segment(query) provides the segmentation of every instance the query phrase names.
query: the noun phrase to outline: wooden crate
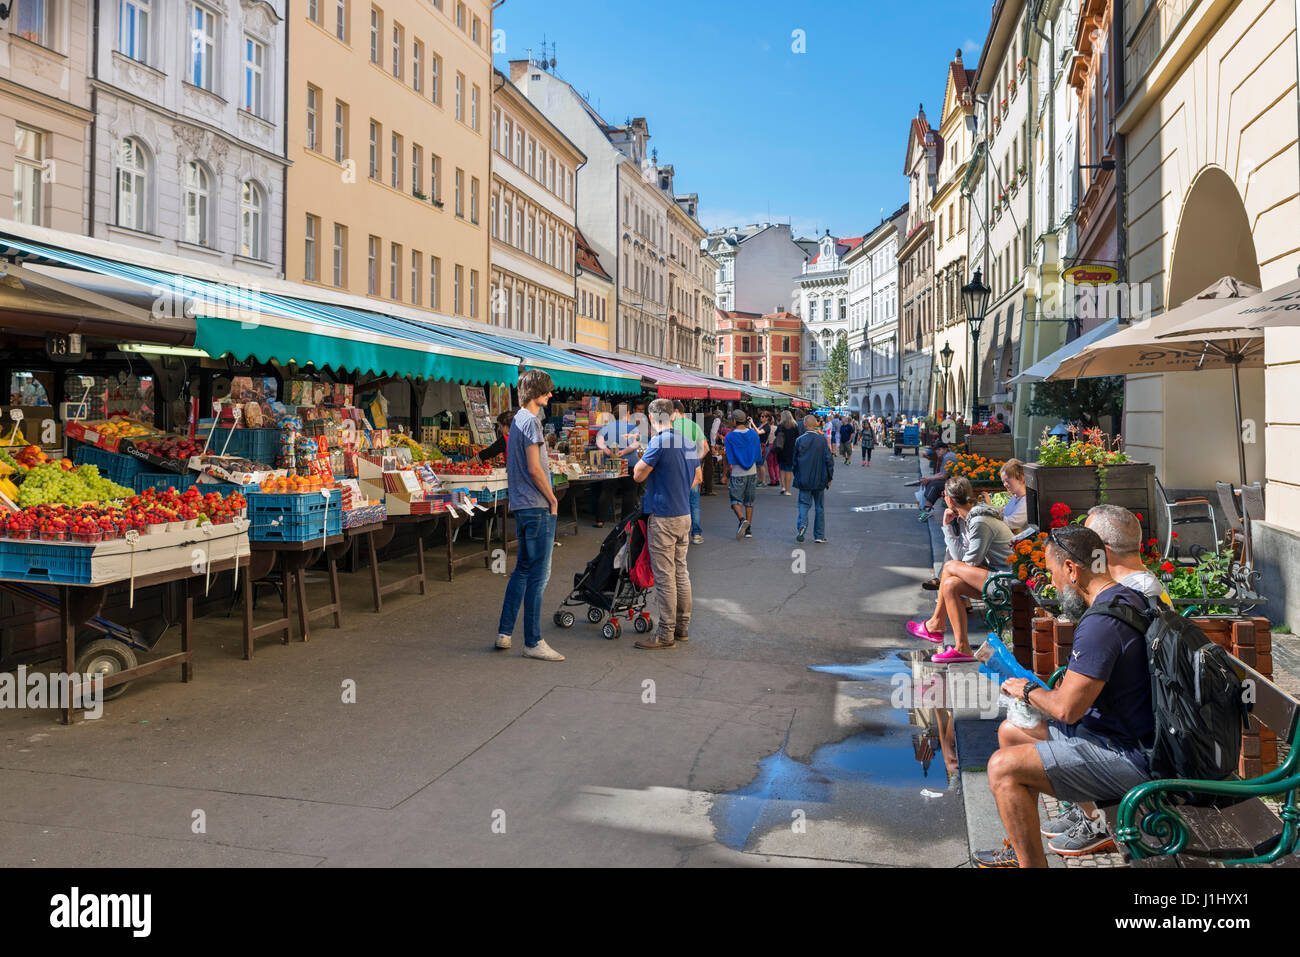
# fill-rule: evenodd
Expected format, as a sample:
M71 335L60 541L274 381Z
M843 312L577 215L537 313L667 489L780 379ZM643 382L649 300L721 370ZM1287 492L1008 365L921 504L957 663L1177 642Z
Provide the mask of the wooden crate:
M1090 508L1102 502L1096 468L1089 466L1060 466L1046 467L1033 462L1025 466L1025 481L1027 489L1027 508L1030 522L1045 530L1051 526L1051 507L1059 502L1067 505L1075 516L1086 513ZM1140 514L1144 540L1153 535L1154 506L1156 501L1153 466L1146 463L1106 467L1107 488L1105 502L1127 508Z

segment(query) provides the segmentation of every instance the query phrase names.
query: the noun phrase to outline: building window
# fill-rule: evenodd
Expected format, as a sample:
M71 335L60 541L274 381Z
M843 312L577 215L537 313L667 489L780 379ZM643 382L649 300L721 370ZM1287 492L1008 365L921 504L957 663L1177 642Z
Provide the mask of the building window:
M319 89L309 85L307 90L306 113L306 147L310 150L319 152L319 107L321 94Z
M413 250L411 255L410 272L410 303L417 305L421 304L422 298L421 284L422 280L422 253Z
M368 295L379 295L379 271L381 267L379 260L380 254L380 241L378 237L371 235L368 241L368 260L367 265L368 287Z
M471 37L472 40L476 45L480 43L480 34L481 22L479 16L474 16L472 20Z
M434 309L440 308L440 258L435 256L430 256L430 307Z
M251 38L245 36L244 65L243 108L254 115L261 117L265 115L263 90L265 51L265 45Z
M23 0L17 4L13 32L24 39L49 48L52 34L52 5L43 0Z
M440 173L440 158L436 155L431 154L431 158L430 171L431 175L430 182L430 197L432 201L441 202Z
M512 208L511 203L508 199L503 201L502 225L503 235L502 237L507 244L512 244L513 240L512 221Z
M246 181L241 185L240 226L240 245L239 252L241 256L260 260L265 258L263 246L263 197L261 189L251 181Z
M140 142L132 138L125 138L119 146L117 186L117 225L143 231L148 229L148 206L147 202L148 180L148 160L146 152Z
M381 54L382 14L378 8L372 7L370 17L370 62L382 67Z
M316 281L319 275L318 242L319 218L307 213L305 222L304 269L304 278L308 281Z
M463 207L463 197L464 171L458 168L455 170L454 185L454 211L456 216L460 218L464 218Z
M416 93L422 93L423 85L423 43L417 39L413 44L412 78L413 88Z
M214 79L214 71L216 60L216 15L206 8L198 4L194 4L191 9L191 59L190 80L193 85L210 91L215 90Z
M470 203L470 219L473 224L477 225L479 222L479 180L476 176L471 178Z
M490 226L490 234L493 239L498 238L498 206L497 197L494 193L490 198L490 210L489 214Z
M319 0L308 0L307 9L307 14L310 21L320 24L320 15Z
M349 0L336 0L335 5L335 34L337 39L346 43L349 37Z
M401 166L403 154L403 148L402 137L395 132L391 134L391 153L390 166L391 186L395 189L401 189Z
M463 279L463 266L458 264L454 266L453 283L453 313L456 315L462 315L461 300L461 291Z
M378 156L381 131L380 124L371 119L370 125L369 146L369 178L376 181L379 177L379 161Z
M400 280L399 276L402 260L402 245L395 243L390 243L390 286L389 299L400 300Z
M470 270L469 298L469 314L471 318L478 318L478 282L479 274L478 270Z
M433 104L441 105L440 75L441 69L441 58L435 53L430 56L430 93Z
M786 382L790 381L790 363L782 363L782 381Z
M209 245L210 176L203 165L193 160L186 164L184 191L184 209L183 238L186 242L199 245Z
M340 288L346 286L346 262L347 230L345 226L335 223L333 230L333 285Z
M150 50L150 25L152 13L152 0L119 0L119 51L125 55L140 62L148 63Z
M392 75L401 81L404 61L404 29L399 25L395 24L393 28L392 55Z
M466 9L463 2L458 2L455 11L455 18L456 26L464 32L466 28Z
M463 122L464 118L463 109L463 93L464 79L463 74L457 72L455 80L455 90L454 113L456 119Z
M480 91L478 85L472 85L471 89L470 102L471 128L478 132L479 129L479 99Z
M418 196L423 194L423 148L417 144L413 144L411 154L411 181L413 194Z
M348 105L336 99L335 110L334 135L334 144L335 148L334 157L336 162L343 163L349 155L348 146Z
M13 176L13 219L32 225L43 225L44 196L42 176L45 165L45 146L43 134L16 123L15 128L15 162Z

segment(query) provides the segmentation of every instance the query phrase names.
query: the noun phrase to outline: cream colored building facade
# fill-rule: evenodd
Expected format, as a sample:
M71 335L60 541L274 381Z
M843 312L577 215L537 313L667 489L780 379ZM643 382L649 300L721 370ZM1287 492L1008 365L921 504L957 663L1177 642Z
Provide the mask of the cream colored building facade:
M700 370L710 374L715 368L718 348L717 309L716 293L720 264L701 247L698 259L701 303L700 308Z
M59 4L37 17L34 8L17 8L0 30L0 218L78 233L85 231L85 172L88 129L92 120L87 83L90 23L89 0Z
M547 340L576 341L575 299L576 287L576 172L587 159L500 71L495 72L493 87L492 126L492 174L489 216L491 238L490 324L535 334Z
M1295 278L1300 261L1300 165L1297 153L1297 11L1294 4L1267 0L1123 0L1124 35L1131 35L1124 66L1125 88L1115 125L1124 138L1128 281L1148 285L1156 312L1174 308L1226 274L1268 288ZM1128 376L1125 400L1126 445L1137 458L1152 462L1166 487L1210 489L1216 480L1237 481L1238 470L1233 439L1239 428L1247 438L1247 481L1265 481L1266 522L1256 524L1257 562L1263 567L1269 617L1294 623L1300 612L1294 563L1300 559L1300 374L1300 330L1285 329L1266 332L1266 371L1242 369L1242 423L1235 422L1229 372Z
M673 197L674 203L668 210L668 337L665 355L666 360L697 371L709 367L703 366L703 313L705 294L702 279L700 244L708 232L696 220L698 199L694 194ZM659 167L660 186L672 195L672 167ZM714 287L711 280L706 292L709 302L713 297Z
M293 5L288 75L288 182L285 262L288 278L485 322L489 321L489 214L492 72L491 59L492 3L488 0L344 0Z

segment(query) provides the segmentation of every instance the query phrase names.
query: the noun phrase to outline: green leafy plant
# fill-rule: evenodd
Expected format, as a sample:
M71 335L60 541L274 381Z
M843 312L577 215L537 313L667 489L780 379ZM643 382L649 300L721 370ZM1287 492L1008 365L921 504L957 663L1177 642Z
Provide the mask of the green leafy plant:
M1034 384L1032 398L1025 408L1027 414L1080 423L1084 428L1096 427L1104 414L1117 418L1122 409L1124 390L1124 377L1112 376L1072 381L1043 381Z
M849 351L846 337L839 337L829 353L827 367L822 376L822 384L827 403L832 406L839 406L847 401L847 383L849 367Z

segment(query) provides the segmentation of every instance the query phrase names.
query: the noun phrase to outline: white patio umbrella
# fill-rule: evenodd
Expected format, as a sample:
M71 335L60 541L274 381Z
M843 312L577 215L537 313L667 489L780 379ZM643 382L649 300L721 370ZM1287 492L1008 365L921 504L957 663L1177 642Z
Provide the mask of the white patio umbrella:
M1225 300L1238 300L1237 308L1257 292L1259 288L1230 277L1224 277L1196 297L1158 317L1135 324L1090 346L1072 359L1066 360L1048 379L1064 379L1136 374L1231 369L1236 420L1240 424L1241 414L1239 370L1241 366L1264 367L1264 345L1262 331L1241 328L1179 334L1175 332L1225 307ZM1240 427L1235 430L1241 485L1246 485L1245 449Z

